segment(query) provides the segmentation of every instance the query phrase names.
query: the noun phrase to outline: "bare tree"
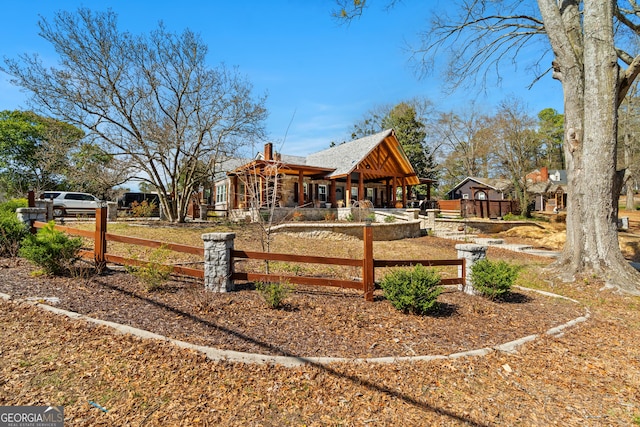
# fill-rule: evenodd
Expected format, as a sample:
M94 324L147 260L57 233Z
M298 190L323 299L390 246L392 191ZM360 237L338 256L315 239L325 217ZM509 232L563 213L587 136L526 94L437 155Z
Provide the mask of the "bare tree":
M523 102L517 99L509 98L501 102L496 115L489 120L492 144L492 151L491 156L495 158L497 165L505 176L512 184L522 212L529 214L529 204L530 200L527 185L527 180L523 178L539 164L542 156L542 142L535 130L536 120L527 113Z
M562 276L570 281L578 273L599 275L609 285L633 294L640 294L640 275L624 258L619 248L617 229L618 199L624 174L617 172L617 132L618 108L640 71L640 56L636 53L635 44L629 42L640 34L637 18L640 8L635 1L593 0L537 0L537 9L529 2L477 0L459 3L454 18L441 12L434 14L431 24L424 34L422 47L416 52L424 70L428 70L443 51L450 52L449 77L454 84L460 81L493 78L500 80L500 65L515 64L534 72L534 81L552 69L552 76L563 84L565 131L564 149L568 179L567 239L561 256L555 265ZM354 16L361 12L365 3L359 0L343 0L340 16ZM537 57L531 43L540 43ZM544 63L551 63L552 67L539 67Z
M204 60L208 50L198 35L188 30L178 34L168 32L162 24L148 35L138 36L118 30L116 16L112 11L95 13L87 9L79 9L76 13L58 12L51 22L43 18L39 23L40 35L52 45L60 57L59 68L48 68L37 56L23 55L16 60L7 60L3 70L14 77L14 82L32 93L31 103L38 108L86 130L95 136L108 153L127 159L138 169L137 179L150 183L158 192L164 212L171 221L184 222L190 197L199 183L205 181L214 168L200 165L213 166L221 155L232 153L244 144L263 137L266 112L263 98L253 100L251 85L236 71L222 65L210 69Z
M452 112L441 113L431 127L432 132L443 145L445 156L442 167L443 171L442 177L446 180L445 187L452 187L466 177L490 177L489 155L492 142L489 137L487 117L483 115L472 105L467 109L457 114Z

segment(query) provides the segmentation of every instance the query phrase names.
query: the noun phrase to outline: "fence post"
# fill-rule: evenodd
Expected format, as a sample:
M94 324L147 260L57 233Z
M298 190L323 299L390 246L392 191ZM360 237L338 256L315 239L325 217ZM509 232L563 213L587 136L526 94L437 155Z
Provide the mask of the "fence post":
M366 220L363 230L364 253L363 260L363 283L364 297L366 301L373 301L374 283L374 273L373 250L373 229L370 220Z
M234 290L234 284L231 278L233 270L233 263L232 252L234 245L235 233L206 233L201 236L204 243L204 261L205 289L215 292L225 292Z
M35 202L35 194L33 190L29 190L28 193L28 207L36 207Z
M454 246L457 251L458 258L463 260L463 265L459 269L459 274L464 280L464 284L459 284L459 290L461 290L468 294L475 295L479 293L473 287L471 277L471 270L475 262L486 258L486 254L487 246L474 244L458 244Z
M97 271L102 271L106 265L106 256L105 256L107 248L106 236L107 228L107 206L96 208L95 214L94 257Z

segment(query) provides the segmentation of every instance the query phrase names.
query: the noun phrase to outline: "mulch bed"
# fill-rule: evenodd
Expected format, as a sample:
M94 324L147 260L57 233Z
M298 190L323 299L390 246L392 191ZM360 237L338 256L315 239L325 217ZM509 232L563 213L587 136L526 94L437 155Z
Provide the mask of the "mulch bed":
M99 276L73 277L48 277L31 275L33 267L24 260L0 260L0 291L18 299L33 299L58 298L59 302L49 304L89 316L136 327L169 337L216 348L264 354L308 357L325 356L352 358L449 354L497 345L533 334L542 334L547 330L584 314L585 309L579 305L563 299L544 296L534 292L517 290L503 301L491 301L485 298L470 296L449 287L439 296L439 309L427 317L398 312L377 290L375 302L366 302L360 293L348 290L299 286L288 298L283 309L270 309L250 285L239 286L239 290L221 295L204 291L202 283L174 278L156 291L148 291L136 278L116 267Z

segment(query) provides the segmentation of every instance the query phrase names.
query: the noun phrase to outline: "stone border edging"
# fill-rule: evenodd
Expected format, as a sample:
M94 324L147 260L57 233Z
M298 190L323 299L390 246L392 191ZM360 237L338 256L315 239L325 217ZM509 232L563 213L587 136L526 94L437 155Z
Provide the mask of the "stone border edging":
M276 356L217 349L212 347L198 345L167 337L134 327L94 318L34 301L22 300L15 300L8 294L0 293L0 298L9 301L25 302L34 305L52 313L66 316L72 319L83 320L92 323L109 327L123 334L129 334L144 339L151 339L165 341L182 348L194 350L204 354L210 361L221 361L252 364L269 364L287 367L297 367L303 365L324 365L332 363L374 363L387 364L406 361L425 361L483 356L495 351L510 353L515 353L520 346L538 338L539 334L531 335L491 347L487 347L444 355L402 356L395 356L372 358L316 357ZM546 331L545 335L556 336L562 336L564 330L577 324L585 322L590 318L590 310L585 306L586 311L584 316L579 317ZM539 293L543 295L567 300L579 304L579 301L560 295L545 291L520 287L516 287L521 290Z

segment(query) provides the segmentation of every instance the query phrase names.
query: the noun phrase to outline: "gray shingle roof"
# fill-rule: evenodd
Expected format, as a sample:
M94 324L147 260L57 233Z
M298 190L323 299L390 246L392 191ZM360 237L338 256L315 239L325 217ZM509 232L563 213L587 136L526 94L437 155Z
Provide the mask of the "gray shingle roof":
M316 153L311 154L306 157L306 165L327 168L335 168L334 172L330 176L339 176L349 173L361 161L382 141L387 137L392 134L392 130L390 129L379 133L344 143Z

